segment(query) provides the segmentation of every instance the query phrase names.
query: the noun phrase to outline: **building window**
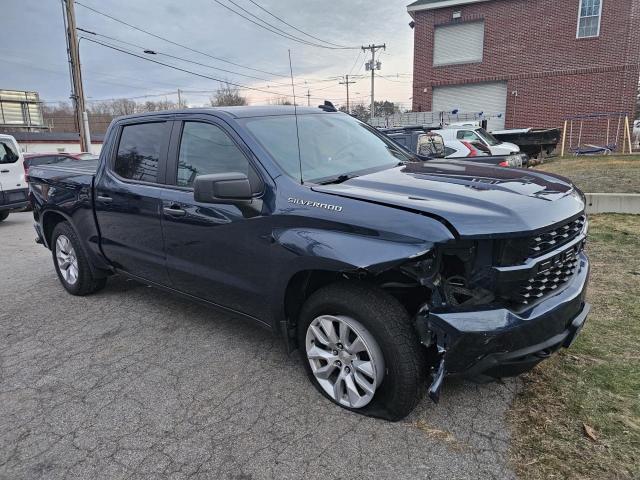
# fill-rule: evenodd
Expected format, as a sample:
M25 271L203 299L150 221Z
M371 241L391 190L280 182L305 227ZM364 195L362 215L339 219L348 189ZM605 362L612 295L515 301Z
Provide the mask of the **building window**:
M440 25L435 27L434 36L433 65L439 66L482 62L483 57L484 35L484 21L477 22L467 22L449 25Z
M603 0L581 0L578 19L577 38L581 38L598 37L600 33L600 25Z

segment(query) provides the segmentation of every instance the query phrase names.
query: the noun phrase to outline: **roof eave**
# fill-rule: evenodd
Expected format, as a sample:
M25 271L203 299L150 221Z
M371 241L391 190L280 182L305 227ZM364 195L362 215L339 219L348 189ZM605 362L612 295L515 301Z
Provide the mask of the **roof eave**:
M411 14L414 12L428 10L434 10L443 8L452 7L483 2L491 1L493 0L442 0L438 2L420 5L409 5L407 8L408 13Z

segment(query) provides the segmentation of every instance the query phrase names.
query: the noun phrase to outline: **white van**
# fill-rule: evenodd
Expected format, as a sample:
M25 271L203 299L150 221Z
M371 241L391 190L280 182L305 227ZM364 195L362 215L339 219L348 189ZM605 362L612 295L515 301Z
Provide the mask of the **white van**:
M13 136L0 134L0 222L6 219L11 211L22 209L28 205L28 188L25 180L24 163L24 159L16 141Z

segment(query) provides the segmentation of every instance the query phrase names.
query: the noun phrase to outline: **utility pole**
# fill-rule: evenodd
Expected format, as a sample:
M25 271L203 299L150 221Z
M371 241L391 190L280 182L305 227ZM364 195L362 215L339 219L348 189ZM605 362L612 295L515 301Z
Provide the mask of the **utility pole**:
M310 100L311 98L310 89L308 89L308 92L306 96L307 96L308 100L308 105L310 108Z
M181 91L180 89L177 89L178 107L179 109L183 108L182 102Z
M381 69L381 62L375 60L375 54L377 50L381 49L386 50L386 44L378 45L372 44L368 46L361 46L363 51L371 50L371 61L366 63L366 69L371 71L371 108L370 115L371 121L373 124L373 119L375 115L375 98L374 93L375 75L375 71Z
M357 82L355 81L349 81L349 76L347 73L345 76L345 81L342 81L338 83L341 85L346 85L346 93L347 103L346 101L347 109L347 113L351 114L350 105L349 88L349 84L354 84Z
M91 152L91 145L89 125L85 104L85 100L83 88L80 64L79 47L76 28L75 15L74 0L62 0L64 8L67 42L67 49L71 73L72 85L71 99L73 100L77 123L80 135L80 143L81 151Z

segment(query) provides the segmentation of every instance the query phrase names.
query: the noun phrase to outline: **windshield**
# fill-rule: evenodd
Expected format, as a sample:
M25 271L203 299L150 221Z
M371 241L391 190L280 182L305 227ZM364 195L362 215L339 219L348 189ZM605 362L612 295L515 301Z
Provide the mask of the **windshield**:
M482 137L487 143L487 144L491 146L495 146L501 143L500 141L496 139L493 135L482 128L478 128L477 130L476 128L476 133Z
M316 183L320 183L344 176L353 176L392 167L404 162L414 160L409 154L404 152L390 140L370 127L346 115L338 114L307 114L298 116L299 137L303 180ZM298 153L298 142L296 134L296 120L294 115L258 117L245 119L245 125L279 165L290 177L299 179L301 174Z

